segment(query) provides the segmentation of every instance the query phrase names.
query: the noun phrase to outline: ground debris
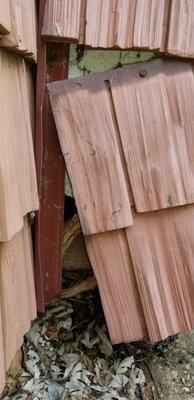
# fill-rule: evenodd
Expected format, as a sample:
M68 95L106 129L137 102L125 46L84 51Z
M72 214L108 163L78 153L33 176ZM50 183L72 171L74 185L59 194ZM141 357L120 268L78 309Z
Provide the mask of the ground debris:
M181 339L181 335L155 345L151 344L145 340L141 342L111 346L97 289L70 299L61 299L51 304L44 315L36 320L32 328L25 337L25 341L22 347L22 367L20 372L18 368L10 369L7 375L6 387L0 400L97 400L157 400L162 399L169 400L192 399L194 387L191 376L191 365L194 359L193 354L194 333L185 334L190 336L191 349L187 343L184 348Z
M121 400L139 400L139 386L145 386L146 380L143 370L136 366L134 357L122 352L119 346L114 351L110 342L103 316L96 312L92 293L86 293L81 297L69 300L62 299L54 303L47 308L46 314L37 320L30 331L26 336L23 348L23 366L19 375L10 384L8 379L2 399L23 400L64 400L69 399L76 400L80 399Z

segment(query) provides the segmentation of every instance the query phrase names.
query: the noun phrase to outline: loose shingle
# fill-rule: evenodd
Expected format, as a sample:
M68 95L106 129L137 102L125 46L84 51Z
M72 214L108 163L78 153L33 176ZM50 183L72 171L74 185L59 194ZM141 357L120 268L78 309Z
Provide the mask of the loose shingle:
M117 126L112 115L109 99L109 94L105 82L94 79L86 80L81 81L69 80L48 84L52 108L58 132L60 142L68 173L71 179L74 194L83 231L85 235L111 230L131 225L132 221L130 207L128 188L126 183L121 160L120 153L117 143Z
M130 179L135 208L139 212L143 212L187 204L194 202L194 164L193 160L194 148L194 138L193 134L194 120L192 109L192 105L194 101L194 78L191 64L158 60L113 73L110 85L112 96L126 163L126 169Z

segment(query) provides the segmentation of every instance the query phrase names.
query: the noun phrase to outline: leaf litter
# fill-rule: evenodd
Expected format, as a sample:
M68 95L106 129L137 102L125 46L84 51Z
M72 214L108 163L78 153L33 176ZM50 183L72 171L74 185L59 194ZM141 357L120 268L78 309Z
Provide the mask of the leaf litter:
M20 372L14 379L8 372L7 381L1 400L81 400L153 400L157 398L154 394L156 392L153 380L148 379L144 363L146 342L141 341L141 348L135 344L124 344L113 346L110 341L102 309L95 291L80 294L74 299L67 300L61 299L48 306L45 314L37 319L31 329L25 337L25 341L22 347L23 360Z

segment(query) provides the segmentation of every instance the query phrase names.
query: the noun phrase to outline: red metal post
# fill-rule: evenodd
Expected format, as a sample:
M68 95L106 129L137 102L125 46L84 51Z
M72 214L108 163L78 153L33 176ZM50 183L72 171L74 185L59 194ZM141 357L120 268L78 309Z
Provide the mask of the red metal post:
M38 311L44 312L44 306L60 294L61 286L61 247L64 209L64 183L65 167L51 110L48 94L44 83L56 80L66 79L68 72L68 62L69 46L61 43L44 43L41 38L40 33L42 28L45 0L40 0L39 17L38 59L37 74L36 123L35 153L37 170L37 174L40 202L40 209L37 215L35 230L35 275Z

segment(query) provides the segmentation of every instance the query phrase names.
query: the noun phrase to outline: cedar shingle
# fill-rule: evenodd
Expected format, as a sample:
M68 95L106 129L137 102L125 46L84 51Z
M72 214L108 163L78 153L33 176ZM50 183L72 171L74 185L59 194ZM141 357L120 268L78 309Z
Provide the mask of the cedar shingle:
M0 70L3 77L0 82L0 97L1 101L0 114L1 137L0 156L0 181L1 185L0 198L0 241L8 241L18 232L23 228L23 216L27 213L33 210L37 210L39 205L37 190L36 176L32 136L31 115L30 117L31 110L29 106L28 89L29 81L27 81L27 75L25 63L21 58L11 54L1 49L0 52Z
M48 84L52 107L60 142L68 173L71 179L75 198L83 231L85 235L111 230L131 225L132 223L128 190L126 184L121 161L120 154L117 144L117 125L115 126L113 117L111 111L107 89L104 81L97 81L94 79L86 80L80 82L68 80L61 82Z

